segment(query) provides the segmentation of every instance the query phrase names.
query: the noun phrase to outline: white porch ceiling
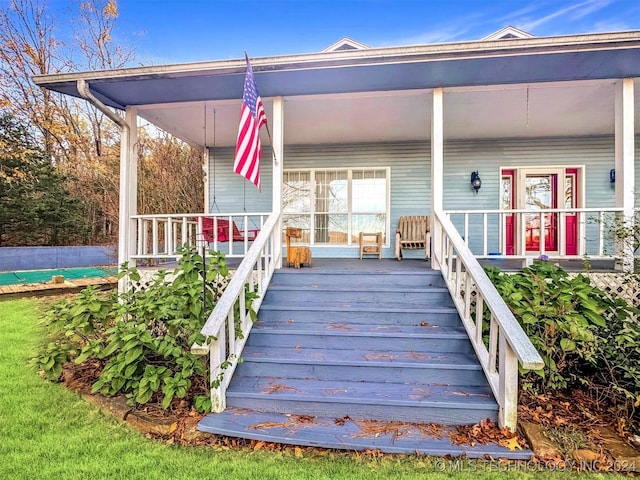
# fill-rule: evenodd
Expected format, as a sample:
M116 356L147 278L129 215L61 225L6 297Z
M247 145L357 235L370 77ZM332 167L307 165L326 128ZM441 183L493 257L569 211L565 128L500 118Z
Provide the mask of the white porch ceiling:
M445 88L444 105L444 127L445 139L469 139L581 136L614 134L615 85L613 81L590 80L558 83L540 83L482 87ZM284 97L285 145L360 142L429 140L431 90L396 91ZM163 129L196 146L235 146L241 100L228 100L139 106L139 115ZM635 131L640 134L640 79L636 79ZM264 102L268 118L272 116L272 100L267 98ZM265 145L270 142L263 129L262 138Z

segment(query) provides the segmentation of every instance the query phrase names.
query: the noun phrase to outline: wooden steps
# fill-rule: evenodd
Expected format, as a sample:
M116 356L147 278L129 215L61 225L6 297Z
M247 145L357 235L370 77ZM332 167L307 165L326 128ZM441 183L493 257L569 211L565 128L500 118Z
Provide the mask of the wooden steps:
M199 429L213 433L302 445L313 445L331 448L364 449L378 448L387 452L441 454L494 455L492 448L461 449L436 439L406 436L406 442L390 442L358 436L356 422L371 421L450 425L472 424L488 418L497 422L497 405L439 272L426 269L419 271L329 271L314 268L301 270L285 269L276 272L261 307L259 318L250 335L227 393L227 411L209 415L199 423ZM286 429L256 429L255 425L268 423L274 418L286 419L293 416L316 419L293 434ZM355 419L351 427L335 424L334 419ZM512 452L497 446L503 457Z

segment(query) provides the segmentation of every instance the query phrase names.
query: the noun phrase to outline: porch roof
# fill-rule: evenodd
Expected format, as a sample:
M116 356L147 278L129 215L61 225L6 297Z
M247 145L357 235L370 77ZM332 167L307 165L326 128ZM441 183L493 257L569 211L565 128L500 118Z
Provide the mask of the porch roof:
M633 77L640 76L640 31L616 33L466 42L387 48L378 48L259 58L252 60L252 65L262 97L417 89L444 87L563 81ZM192 101L236 99L241 97L245 66L244 59L231 60L35 76L34 83L52 90L78 97L77 79L87 80L94 95L107 105L117 108L128 106Z
M285 140L289 144L338 142L427 140L429 133L428 110L417 108L434 87L445 87L451 95L445 106L445 129L448 138L490 138L498 132L500 137L610 134L613 130L613 80L631 77L640 78L640 31L567 36L520 38L384 48L356 49L298 55L279 56L251 59L257 83L269 116L272 97L281 96L287 98ZM244 59L35 76L34 83L51 90L79 97L77 80L85 80L93 94L105 104L117 108L136 105L140 116L197 147L204 146L217 138L217 146L233 146L237 133L237 121L245 70ZM203 138L207 105L216 106L218 118L217 133L210 118ZM549 91L530 97L529 85L553 85ZM287 130L286 125L310 125L310 118L312 128ZM486 114L491 114L494 128L486 128ZM506 91L506 96L497 98L495 90ZM587 86L581 90L573 88L577 82ZM526 122L515 122L516 114L520 120L526 116ZM526 110L520 103L526 97Z

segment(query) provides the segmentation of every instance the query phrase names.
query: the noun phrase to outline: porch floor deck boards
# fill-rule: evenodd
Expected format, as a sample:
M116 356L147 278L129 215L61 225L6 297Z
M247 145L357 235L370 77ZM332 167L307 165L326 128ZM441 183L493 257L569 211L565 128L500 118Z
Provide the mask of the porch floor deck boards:
M513 452L498 445L456 446L448 439L454 425L472 424L489 418L496 422L498 407L448 293L444 288L441 274L423 260L367 259L323 259L314 259L313 267L285 268L277 271L262 303L257 322L248 339L239 364L227 391L227 408L222 414L209 414L200 423L198 429L212 433L289 444L353 450L377 449L391 453L416 453L434 455L465 455L476 458L486 455L522 459L531 456L531 451ZM366 425L378 425L386 432L369 436ZM431 424L441 424L442 435L427 435Z

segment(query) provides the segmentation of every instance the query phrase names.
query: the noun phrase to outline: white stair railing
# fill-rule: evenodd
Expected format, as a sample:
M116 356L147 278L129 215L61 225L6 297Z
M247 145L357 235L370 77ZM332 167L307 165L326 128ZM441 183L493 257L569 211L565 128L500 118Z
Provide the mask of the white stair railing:
M274 271L281 263L280 214L272 214L266 221L217 303L201 331L211 341L208 345L193 344L192 353L210 356L210 368L212 411L219 413L226 409L226 391L236 367L253 324L251 310L257 312L261 304ZM245 296L247 291L254 292L259 296L250 305L246 305ZM235 306L239 306L237 316Z
M523 368L534 370L542 369L544 364L542 359L475 257L450 220L443 212L434 212L434 227L432 231L439 236L439 241L434 242L435 247L432 261L439 265L456 307L499 406L499 426L515 430L517 424L518 384L518 362ZM483 335L485 322L488 322L489 337L486 343ZM488 314L484 309L488 306ZM476 305L472 310L474 300Z

